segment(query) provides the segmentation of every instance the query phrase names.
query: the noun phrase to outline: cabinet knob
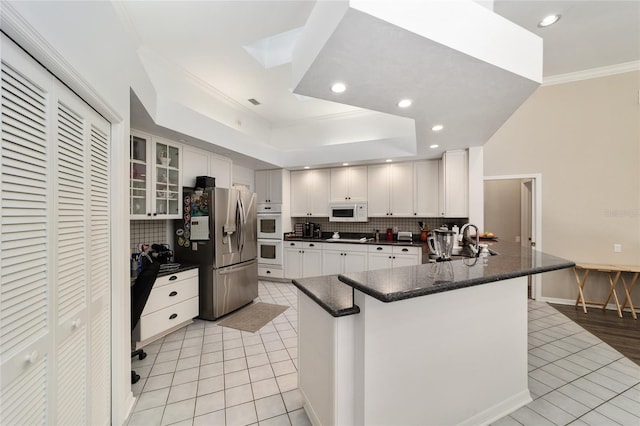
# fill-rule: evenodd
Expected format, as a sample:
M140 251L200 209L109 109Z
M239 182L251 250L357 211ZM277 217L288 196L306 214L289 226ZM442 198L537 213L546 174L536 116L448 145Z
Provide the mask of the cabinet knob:
M31 364L32 364L36 363L39 358L39 354L37 350L35 350L25 356L25 361Z
M151 213L147 213L147 216L151 216Z
M172 281L177 279L178 277L174 275L170 277L169 280Z
M175 313L173 314L168 318L172 320L173 319L177 318L178 316L179 315Z
M403 248L402 250L403 252L407 252L410 251L406 248Z
M157 213L153 213L153 216L157 216Z
M295 246L295 243L291 242L290 245L291 246Z
M177 295L178 293L176 291L172 291L169 295L169 297L173 297Z
M392 256L387 257L390 259L392 259Z
M378 247L377 246L376 250L380 251L384 249L382 247Z
M82 324L82 320L80 318L76 318L71 324L72 328L75 329L80 328Z
M267 270L269 271L266 271L267 274L271 274L271 271Z
M309 244L310 247L314 247L315 245L312 243Z

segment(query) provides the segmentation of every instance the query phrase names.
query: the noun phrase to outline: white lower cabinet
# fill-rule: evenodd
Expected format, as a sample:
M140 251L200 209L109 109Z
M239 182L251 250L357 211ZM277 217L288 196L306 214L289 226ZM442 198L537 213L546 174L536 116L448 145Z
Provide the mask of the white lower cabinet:
M133 335L139 348L165 335L169 332L188 324L195 317L199 314L198 268L189 270L157 278L141 316L139 324Z
M368 270L373 270L393 268L398 267L419 265L421 262L420 253L421 247L392 246L388 245L376 245L374 246L368 246Z
M328 275L355 272L367 271L367 255L366 246L347 244L329 243L323 245L322 268L322 275Z
M335 243L324 243L292 241L285 241L284 257L285 259L284 278L289 279L294 279L325 275L332 275L417 265L421 264L421 248L409 246L375 245L370 245ZM267 276L262 272L260 276Z
M322 276L322 251L321 244L309 242L286 242L284 251L285 273L286 278L294 279L318 276Z

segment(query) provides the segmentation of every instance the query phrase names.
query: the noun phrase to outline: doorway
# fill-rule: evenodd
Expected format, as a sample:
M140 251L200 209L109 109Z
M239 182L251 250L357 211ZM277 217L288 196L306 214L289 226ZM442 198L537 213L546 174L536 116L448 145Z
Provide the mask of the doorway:
M541 174L523 175L493 176L484 178L484 230L495 234L500 241L522 244L523 247L531 247L541 251ZM529 276L529 298L536 299L541 296L541 288L539 275Z

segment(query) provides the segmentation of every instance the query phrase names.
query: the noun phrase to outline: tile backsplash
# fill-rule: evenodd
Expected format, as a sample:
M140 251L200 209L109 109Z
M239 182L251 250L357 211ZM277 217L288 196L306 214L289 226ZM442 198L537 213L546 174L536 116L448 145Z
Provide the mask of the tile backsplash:
M450 227L454 224L461 226L469 221L465 218L390 218L392 217L369 218L369 222L329 222L328 218L321 218L317 217L309 218L304 217L300 218L292 218L292 223L300 223L311 222L319 224L322 232L336 232L355 233L374 234L377 228L382 234L389 228L396 228L400 231L409 231L413 232L414 236L420 232L418 222L424 222L431 229L437 228L445 224Z
M147 243L151 244L158 243L168 243L172 245L172 241L168 241L168 224L166 220L130 220L130 248L132 253L139 252L139 248L138 247L140 243Z

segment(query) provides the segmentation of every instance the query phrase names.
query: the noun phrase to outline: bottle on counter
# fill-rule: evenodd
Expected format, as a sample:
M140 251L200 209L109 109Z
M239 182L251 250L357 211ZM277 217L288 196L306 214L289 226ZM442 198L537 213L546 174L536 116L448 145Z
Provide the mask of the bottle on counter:
M375 231L375 242L379 242L380 240L380 232L377 228Z

